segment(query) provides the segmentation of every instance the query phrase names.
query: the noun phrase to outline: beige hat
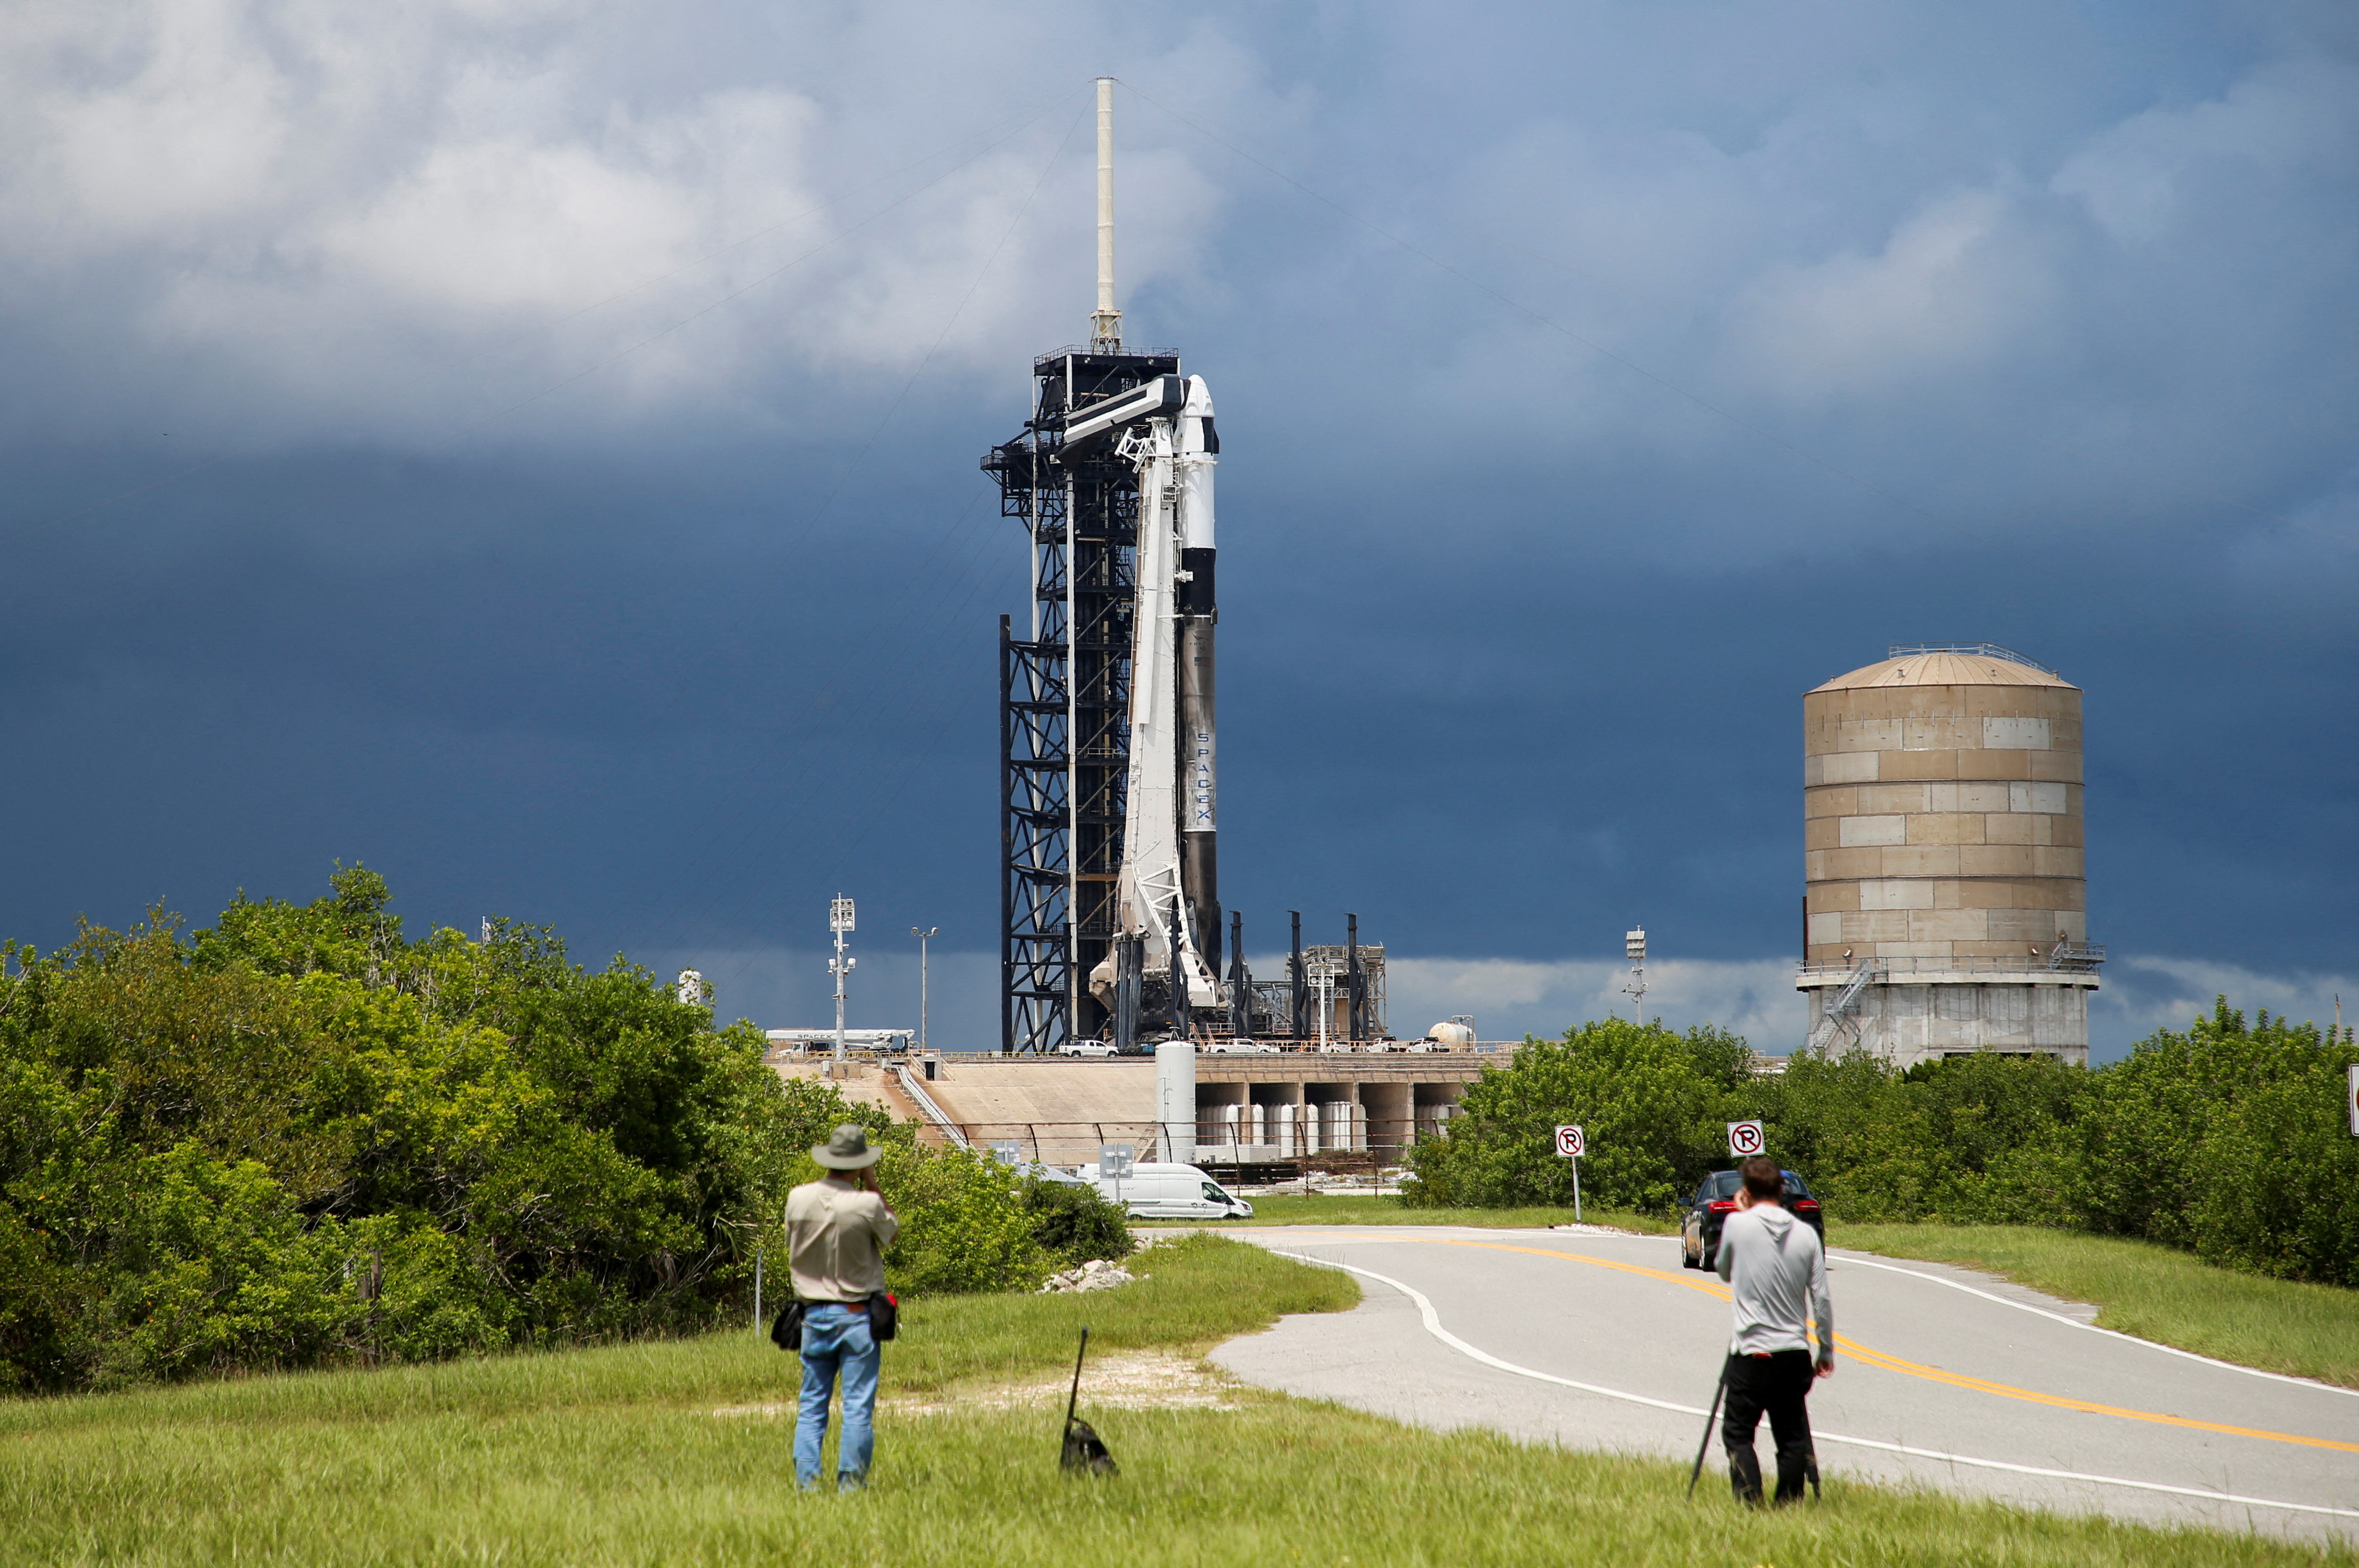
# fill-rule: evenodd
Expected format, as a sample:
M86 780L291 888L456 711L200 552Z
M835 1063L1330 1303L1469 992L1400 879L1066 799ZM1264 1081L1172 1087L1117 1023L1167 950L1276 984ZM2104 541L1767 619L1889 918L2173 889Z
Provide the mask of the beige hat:
M869 1146L864 1129L855 1125L842 1125L835 1129L825 1144L812 1148L810 1152L812 1158L822 1166L837 1170L861 1169L873 1164L881 1157L882 1148Z

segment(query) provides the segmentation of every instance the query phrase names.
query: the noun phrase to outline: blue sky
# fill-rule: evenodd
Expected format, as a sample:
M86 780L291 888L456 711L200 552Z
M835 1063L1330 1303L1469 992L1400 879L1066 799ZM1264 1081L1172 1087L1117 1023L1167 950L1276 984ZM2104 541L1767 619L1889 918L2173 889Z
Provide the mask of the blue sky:
M2352 989L2359 574L2359 22L2339 5L1204 5L1178 20L1136 7L460 3L345 10L179 0L101 9L29 0L0 17L0 448L7 832L0 840L0 931L46 946L160 901L203 922L234 892L310 898L338 858L382 869L415 927L500 913L559 926L579 956L703 965L724 1009L775 1025L819 1019L828 895L863 902L857 1022L914 1015L910 924L938 925L937 1036L954 1046L994 1037L994 626L1023 607L1023 549L975 463L1022 418L1030 354L1083 336L1091 297L1089 78L1120 76L1122 297L1132 341L1177 346L1212 385L1223 424L1223 892L1267 953L1291 907L1332 938L1347 908L1395 955L1396 1025L1472 1011L1485 1035L1558 1030L1615 1002L1620 931L1644 921L1660 957L1648 1009L1790 1047L1802 1014L1788 981L1800 890L1799 693L1904 640L1992 639L2058 667L2087 690L2092 935L2114 952L2095 1028L2106 1052L2211 997L2318 1017Z

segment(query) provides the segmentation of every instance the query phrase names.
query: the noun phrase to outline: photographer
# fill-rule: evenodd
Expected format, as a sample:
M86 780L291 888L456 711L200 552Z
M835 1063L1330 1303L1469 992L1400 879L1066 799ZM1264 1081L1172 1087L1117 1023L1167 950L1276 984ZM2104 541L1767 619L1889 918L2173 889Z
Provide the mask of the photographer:
M1716 1260L1717 1273L1733 1287L1734 1332L1725 1372L1726 1403L1722 1429L1734 1492L1740 1501L1757 1506L1762 1501L1762 1476L1754 1444L1758 1420L1767 1413L1776 1444L1777 1481L1775 1502L1781 1506L1800 1498L1814 1454L1805 1401L1814 1379L1832 1375L1834 1341L1824 1252L1817 1234L1783 1207L1783 1173L1774 1161L1757 1154L1742 1162L1738 1209L1723 1225ZM1814 1366L1805 1314L1814 1320L1819 1346Z
M883 1150L869 1145L864 1129L848 1124L836 1128L826 1144L811 1149L812 1159L833 1173L791 1190L785 1214L792 1286L805 1308L799 1349L802 1379L794 1447L797 1479L806 1491L818 1487L832 1392L840 1372L842 1388L842 1421L837 1468L838 1490L854 1491L864 1486L873 1455L873 1419L881 1352L870 1326L870 1298L886 1288L882 1253L897 1233L897 1219L875 1184L873 1169Z

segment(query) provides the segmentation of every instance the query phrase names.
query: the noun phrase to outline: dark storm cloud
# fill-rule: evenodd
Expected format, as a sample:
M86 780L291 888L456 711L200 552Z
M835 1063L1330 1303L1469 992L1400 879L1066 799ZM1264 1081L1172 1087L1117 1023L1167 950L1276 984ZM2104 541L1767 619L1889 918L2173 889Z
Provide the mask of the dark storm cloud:
M1021 547L973 465L1021 418L1026 357L1079 335L1088 297L1086 77L1123 74L1123 288L1134 338L1183 345L1223 411L1224 887L1269 943L1286 909L1356 910L1399 954L1466 960L1416 982L1525 1027L1613 993L1577 966L1640 918L1693 966L1690 1006L1776 1033L1799 891L1799 693L1908 639L1992 638L2060 667L2088 690L2092 933L2121 956L2111 1030L2125 1038L2221 979L2307 999L2351 970L2339 886L2353 863L2359 384L2359 69L2338 12L2310 8L1538 7L1450 17L1426 7L1201 9L1175 27L1131 9L451 6L342 16L239 5L110 13L35 5L9 13L0 201L10 473L0 717L11 738L0 927L54 943L78 910L117 924L159 895L203 918L234 888L309 897L336 856L379 864L420 923L504 911L671 963L711 953L751 1010L805 1007L818 903L856 890L877 933L939 923L952 953L994 946L993 625L1023 611ZM60 524L53 520L196 464L210 467Z

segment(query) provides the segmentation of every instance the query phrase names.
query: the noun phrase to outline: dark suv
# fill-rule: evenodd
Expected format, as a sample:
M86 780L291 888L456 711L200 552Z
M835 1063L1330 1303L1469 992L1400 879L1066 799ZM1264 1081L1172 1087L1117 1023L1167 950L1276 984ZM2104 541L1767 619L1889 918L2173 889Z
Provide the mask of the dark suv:
M1724 1218L1736 1211L1736 1195L1741 1184L1740 1173L1731 1168L1706 1176L1684 1213L1681 1235L1683 1266L1690 1269L1712 1268ZM1820 1203L1811 1195L1805 1183L1792 1171L1783 1171L1784 1206L1799 1219L1811 1226L1824 1244L1823 1217Z

